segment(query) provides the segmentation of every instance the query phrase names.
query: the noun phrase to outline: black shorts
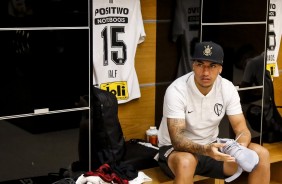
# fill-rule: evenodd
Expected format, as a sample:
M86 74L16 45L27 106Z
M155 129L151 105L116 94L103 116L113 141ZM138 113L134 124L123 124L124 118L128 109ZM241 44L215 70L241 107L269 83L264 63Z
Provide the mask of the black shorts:
M223 161L218 161L210 157L202 155L196 155L198 159L198 162L194 175L199 175L208 177L213 178L221 179L225 179L227 177L224 175L223 166ZM167 161L168 157L173 150L173 149L171 145L169 146L163 146L159 148L159 157L158 162L160 167L166 175L167 175L171 178L174 178L174 175L168 166Z

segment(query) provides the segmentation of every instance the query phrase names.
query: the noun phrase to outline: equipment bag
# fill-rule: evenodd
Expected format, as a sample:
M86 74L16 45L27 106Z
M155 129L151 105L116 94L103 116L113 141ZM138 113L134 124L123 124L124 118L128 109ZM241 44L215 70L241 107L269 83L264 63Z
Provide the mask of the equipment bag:
M257 105L252 104L247 110L246 115L246 117L250 124L251 128L252 128L256 131L261 132L262 134L263 141L268 143L277 142L282 140L282 118L277 109L276 104L274 100L274 89L272 80L270 74L268 70L265 71L264 82L264 96L263 113L262 128L260 125L261 113L262 107Z
M126 174L130 173L130 175L137 174L133 172L134 169L139 170L157 166L159 165L154 159L154 157L158 151L158 150L138 144L142 140L130 141L125 142L118 115L118 103L116 97L112 93L93 87L93 91L90 100L91 118L90 122L88 113L83 114L80 125L79 142L78 148L79 154L79 161L72 163L72 171L89 171L89 159L91 159L91 170L93 171L99 168L101 165L108 164L116 171L125 172L123 168L127 168ZM80 103L87 107L87 98L82 98ZM89 137L90 139L91 150L89 150ZM91 153L91 158L89 158L89 153ZM91 132L90 137L88 132ZM89 128L89 123L90 125L90 131Z
M92 112L93 112L92 116L91 139L92 150L91 148L92 158L92 165L95 169L103 164L107 163L111 164L112 163L119 163L123 158L125 154L126 150L125 142L122 131L118 116L118 103L116 97L110 92L93 87Z
M82 170L87 171L89 167L89 153L91 153L91 169L95 170L105 163L110 164L118 164L122 160L124 156L126 151L126 147L124 138L120 123L118 117L118 103L116 97L110 92L93 87L91 92L90 105L91 113L89 122L89 114L85 113L82 117L80 125L79 142L78 148L79 150L79 162L73 163L73 170ZM81 103L87 103L88 99L83 98ZM90 139L91 150L89 150L89 141ZM90 125L90 131L91 133L89 137L89 123Z

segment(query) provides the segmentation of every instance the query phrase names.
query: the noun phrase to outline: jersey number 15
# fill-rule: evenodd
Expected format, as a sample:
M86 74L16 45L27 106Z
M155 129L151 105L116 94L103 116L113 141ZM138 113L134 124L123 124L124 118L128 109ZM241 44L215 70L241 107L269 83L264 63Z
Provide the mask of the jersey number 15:
M123 26L119 26L115 27L116 26L110 26L110 37L108 34L108 28L107 26L102 30L101 35L101 36L103 40L103 48L104 58L103 65L106 66L108 65L108 55L110 52L111 56L111 60L117 65L124 65L127 59L127 49L126 45L123 40L119 40L118 37L119 34L124 33L124 28ZM108 45L108 39L110 39L110 48ZM118 51L122 52L119 55ZM119 50L116 49L119 48Z

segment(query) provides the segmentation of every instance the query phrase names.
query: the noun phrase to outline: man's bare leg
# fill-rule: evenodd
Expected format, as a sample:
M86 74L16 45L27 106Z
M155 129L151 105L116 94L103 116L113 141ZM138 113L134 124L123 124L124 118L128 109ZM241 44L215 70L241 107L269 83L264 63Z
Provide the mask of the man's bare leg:
M198 162L196 158L193 154L184 152L179 152L173 151L169 157L168 164L175 176L174 180L174 184L193 184L193 180L196 167Z
M250 143L251 144L247 147L250 149L254 150L258 154L259 158L259 163L253 171L249 174L248 181L249 184L269 184L270 182L270 162L269 153L267 149L262 146L258 144Z

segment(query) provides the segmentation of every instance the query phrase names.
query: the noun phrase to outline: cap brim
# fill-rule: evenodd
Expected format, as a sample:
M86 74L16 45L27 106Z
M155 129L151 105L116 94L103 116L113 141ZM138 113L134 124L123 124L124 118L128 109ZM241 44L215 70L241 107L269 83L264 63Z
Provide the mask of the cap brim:
M223 63L223 61L220 61L206 58L192 58L193 62L194 60L203 61L208 61L222 65Z

